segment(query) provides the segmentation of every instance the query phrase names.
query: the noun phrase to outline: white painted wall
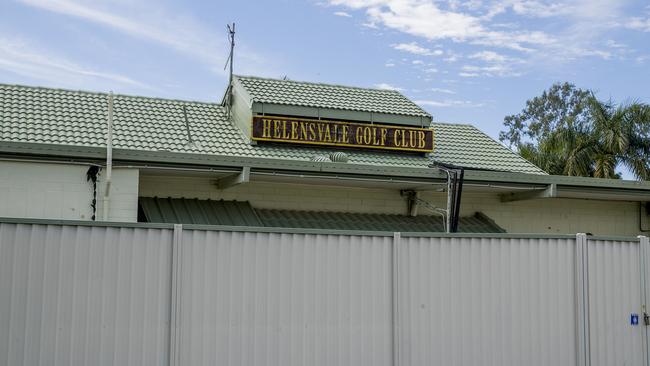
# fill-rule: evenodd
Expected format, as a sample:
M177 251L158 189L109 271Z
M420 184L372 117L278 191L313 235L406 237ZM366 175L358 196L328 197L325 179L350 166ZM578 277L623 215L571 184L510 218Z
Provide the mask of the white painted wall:
M139 188L140 196L151 197L155 196L163 197L236 200L249 201L255 208L265 208L328 211L347 211L369 213L406 214L405 198L401 197L398 190L319 186L295 184L281 184L254 182L237 186L224 190L217 190L213 179L182 177L164 177L142 176ZM556 233L573 234L579 232L588 232L597 235L616 235L635 236L641 234L638 229L639 204L634 202L603 201L572 199L548 199L501 203L497 194L463 192L461 215L470 215L477 211L483 212L494 220L507 231L513 233ZM422 198L440 207L446 207L446 197L444 193L429 192L421 194ZM419 213L427 212L420 208Z
M112 175L112 181L110 194L109 213L109 217L107 221L122 222L137 222L138 200L139 170L135 169L120 169L113 168ZM104 173L100 172L98 183L97 203L97 218L103 220L102 216L103 212L103 199L105 188Z
M92 184L85 179L88 166L82 165L45 163L0 161L0 216L6 217L83 220L91 220L92 212L90 205L92 198ZM137 205L139 172L134 169L113 169L113 183L109 216L109 221L137 222ZM97 186L97 220L101 220L103 190L104 186L101 173Z

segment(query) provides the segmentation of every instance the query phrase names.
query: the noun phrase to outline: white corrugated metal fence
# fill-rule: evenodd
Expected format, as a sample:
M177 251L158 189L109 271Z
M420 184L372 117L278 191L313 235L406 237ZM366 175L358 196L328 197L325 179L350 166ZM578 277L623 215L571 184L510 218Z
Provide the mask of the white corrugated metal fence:
M400 234L311 231L256 231L249 229L138 225L126 227L72 224L0 222L0 365L451 365L648 365L648 338L643 315L650 282L648 239L591 238L584 235L551 237L517 236L428 236ZM639 316L639 325L632 325L633 314Z

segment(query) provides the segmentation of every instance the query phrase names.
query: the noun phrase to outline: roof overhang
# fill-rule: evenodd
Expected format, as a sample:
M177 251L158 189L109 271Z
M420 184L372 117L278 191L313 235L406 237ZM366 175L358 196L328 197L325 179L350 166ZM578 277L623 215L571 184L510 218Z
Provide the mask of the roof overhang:
M289 179L307 184L329 184L336 180L357 186L372 185L377 186L386 185L397 188L428 189L445 181L446 176L436 169L423 167L405 167L362 164L277 159L255 157L245 157L122 149L116 148L113 152L114 166L148 169L162 168L171 170L194 169L208 172L217 170L231 174L242 172L245 167L250 168L250 180L267 180L279 181ZM488 188L499 193L503 193L506 201L547 198L567 198L628 201L650 201L650 182L630 181L606 179L474 170L465 170L465 187L475 186ZM106 155L106 148L32 143L0 142L0 156L16 158L36 158L63 161L92 161L102 165Z
M639 189L611 188L559 185L553 182L545 187L521 192L513 192L501 194L501 202L508 202L550 198L560 198L585 199L615 201L650 201L650 191Z

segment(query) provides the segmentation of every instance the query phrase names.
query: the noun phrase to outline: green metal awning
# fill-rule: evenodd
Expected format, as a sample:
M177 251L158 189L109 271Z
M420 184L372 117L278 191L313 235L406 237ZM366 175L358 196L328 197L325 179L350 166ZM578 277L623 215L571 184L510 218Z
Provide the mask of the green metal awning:
M294 228L306 228L340 230L419 232L444 232L441 216L418 216L414 217L403 215L333 212L283 210L267 209L254 209L249 202L239 201L224 201L166 198L142 198L139 202L147 222L194 224ZM466 233L502 233L506 231L484 214L477 212L473 216L461 217L459 224L459 231Z
M404 215L332 212L301 211L258 209L256 212L265 225L273 227L304 228L347 230L376 231L422 232L444 232L442 216L417 216L413 217ZM459 227L459 232L472 233L502 233L506 232L487 216L481 213L477 213L472 216L460 218Z
M205 200L177 198L140 197L139 202L140 206L147 222L213 225L244 226L264 226L258 217L251 205L245 201Z

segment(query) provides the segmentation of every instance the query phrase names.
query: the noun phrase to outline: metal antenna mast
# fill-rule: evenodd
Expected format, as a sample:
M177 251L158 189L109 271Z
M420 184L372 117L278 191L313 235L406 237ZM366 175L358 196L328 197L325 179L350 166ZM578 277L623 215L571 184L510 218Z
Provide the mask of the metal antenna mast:
M232 100L233 64L234 53L235 39L235 24L233 21L232 26L229 24L227 25L228 37L230 44L230 52L225 64L224 71L228 65L230 66L229 73L229 82L227 90L227 95L228 117L230 118L231 114Z

